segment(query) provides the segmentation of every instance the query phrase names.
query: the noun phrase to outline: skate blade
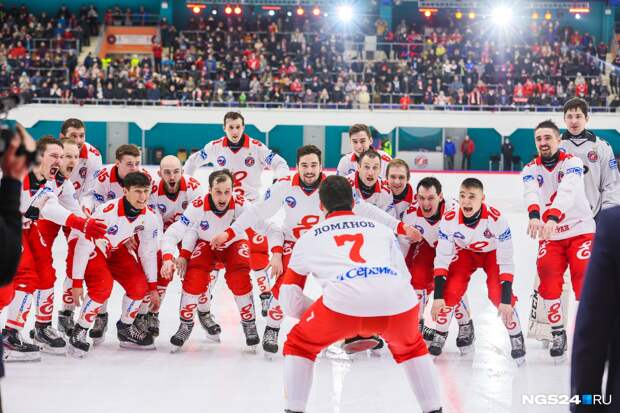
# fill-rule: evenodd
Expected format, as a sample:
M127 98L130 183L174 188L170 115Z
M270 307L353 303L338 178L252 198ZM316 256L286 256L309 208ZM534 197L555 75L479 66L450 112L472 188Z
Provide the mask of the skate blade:
M177 346L172 344L172 349L171 347L170 353L174 354L177 353L181 352L182 348L182 346Z
M213 335L206 333L206 337L209 341L217 343L220 343L221 341L220 336L219 334Z
M93 346L97 346L101 344L105 341L105 336L104 336L97 338L92 338L91 336L92 343L93 341Z
M458 348L462 357L473 352L474 350L475 349L473 344L470 345L461 347Z
M567 358L566 353L561 356L556 357L552 357L555 365L563 364L566 360Z
M343 344L342 348L348 355L352 354L366 351L367 350L371 350L379 344L378 340L371 338L367 339L363 339L347 344Z
M550 340L544 339L542 339L541 342L543 349L548 349L550 346Z
M36 362L41 361L41 357L40 352L30 352L24 353L6 349L4 349L4 354L3 358L5 362Z
M148 345L138 345L133 343L123 342L119 342L120 347L122 348L136 350L155 350L155 346L154 344Z
M61 347L52 347L47 344L36 341L36 344L41 348L41 352L48 354L59 356L63 356L66 355L67 351L67 346Z
M259 345L249 345L251 346L247 346L245 352L249 353L250 354L257 354L257 346Z
M265 351L264 354L264 356L267 361L271 361L273 360L276 353L273 353Z
M82 350L74 347L71 345L69 345L67 352L72 357L81 359L82 358L87 355L87 351Z
M515 363L516 363L517 367L521 367L526 364L526 359L524 355L523 357L519 357L514 359Z

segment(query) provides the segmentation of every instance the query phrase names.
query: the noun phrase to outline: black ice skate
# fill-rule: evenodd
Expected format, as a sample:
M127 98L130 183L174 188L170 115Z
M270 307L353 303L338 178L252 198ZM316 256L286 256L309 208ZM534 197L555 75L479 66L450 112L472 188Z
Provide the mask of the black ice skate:
M90 344L88 341L87 334L88 330L80 325L76 324L69 339L69 343L68 350L72 356L81 358L87 354L90 348Z
M247 321L241 321L242 326L246 339L246 344L251 352L256 352L256 347L260 342L260 338L258 334L256 325L255 320L251 320Z
M40 361L41 358L39 346L23 341L20 333L18 330L11 328L6 328L2 330L2 338L4 349L4 361L10 362L13 361Z
M272 355L278 353L278 342L279 328L274 328L266 326L263 337L262 346L264 351L267 358L271 358Z
M105 338L105 334L107 330L108 324L108 312L104 313L101 313L96 316L95 321L93 326L89 332L89 336L93 341L93 345L97 346L103 342Z
M146 319L148 331L153 337L158 337L159 335L160 321L159 323L158 313L154 313L150 312L146 314Z
M121 347L133 349L142 349L146 350L155 349L153 338L151 335L142 331L133 324L125 324L119 320L116 325L117 327L117 335Z
M523 333L518 333L518 334L510 336L510 341L512 349L511 352L511 356L519 367L525 363L525 354L526 354Z
M53 328L51 322L43 323L39 322L35 322L35 328L30 331L30 338L34 340L32 341L39 346L43 352L56 355L62 355L66 354L66 342L55 328Z
M71 310L62 310L58 312L58 331L66 336L67 338L71 337L75 323L73 316L74 316L74 312Z
M435 334L435 329L425 326L423 326L421 331L423 339L425 342L428 347L432 342L433 338Z
M556 364L563 362L566 358L567 343L567 339L566 332L563 327L555 328L555 326L552 330L552 335L553 339L552 344L550 350L550 354Z
M456 343L457 347L462 355L468 354L474 350L474 345L475 335L474 331L473 320L471 320L465 324L459 324L459 331L458 335L456 339Z
M449 332L440 332L436 330L431 344L428 349L429 353L434 356L440 356L444 345Z
M202 312L198 311L198 318L201 325L205 330L207 334L207 338L211 340L211 341L220 342L220 338L219 336L221 332L221 328L219 324L214 320L210 312Z
M181 320L181 322L176 333L170 338L170 343L174 346L172 352L180 351L181 348L189 338L194 326L194 322L192 321Z
M146 314L137 314L133 324L142 332L147 333L149 333Z
M383 342L380 337L376 336L367 337L358 336L354 337L345 339L342 348L348 355L353 354L369 350L375 349L379 349L383 347Z
M263 317L267 317L268 311L272 298L272 294L269 290L269 292L264 292L259 295L260 300L261 304L261 313Z

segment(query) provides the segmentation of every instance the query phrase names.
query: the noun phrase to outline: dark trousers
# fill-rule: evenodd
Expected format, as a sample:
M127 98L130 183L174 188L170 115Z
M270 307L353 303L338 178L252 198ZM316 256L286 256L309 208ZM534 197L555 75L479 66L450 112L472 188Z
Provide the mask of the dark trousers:
M469 170L471 166L470 165L471 154L463 154L462 162L461 167L462 170Z

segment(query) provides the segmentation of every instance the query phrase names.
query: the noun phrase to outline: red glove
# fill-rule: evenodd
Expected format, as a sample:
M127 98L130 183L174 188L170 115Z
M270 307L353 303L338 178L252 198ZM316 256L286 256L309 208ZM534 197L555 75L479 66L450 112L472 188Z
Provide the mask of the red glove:
M87 238L91 239L100 238L106 234L107 230L107 226L103 220L91 218L83 218L78 216L74 214L71 214L66 221L66 225L81 232L85 234Z

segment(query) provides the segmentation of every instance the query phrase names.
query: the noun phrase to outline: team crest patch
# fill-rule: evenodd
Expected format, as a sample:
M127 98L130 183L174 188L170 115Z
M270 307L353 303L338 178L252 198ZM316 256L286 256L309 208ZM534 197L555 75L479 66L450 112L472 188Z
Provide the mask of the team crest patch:
M182 209L185 210L187 208L188 204L188 202L187 201L183 201L182 204Z
M465 239L465 236L461 233L457 231L453 234L454 238L461 239L461 240Z
M107 233L111 235L116 235L118 232L118 227L119 226L115 225L108 228Z
M157 207L158 209L162 214L166 212L166 206L163 204L158 204Z
M562 147L560 147L559 150L564 153L568 152L567 151L566 148Z
M414 224L414 228L415 228L422 234L424 234L424 228L421 226L416 224L415 226Z
M542 188L543 182L544 184L544 180L542 176L543 175L537 175L537 180L540 188L541 186Z
M216 161L219 166L225 166L226 162L226 158L223 156L219 156Z
M294 208L296 205L296 200L294 197L290 196L289 196L285 198L285 201L290 208Z
M144 226L143 225L139 225L135 227L134 232L135 233L137 233L144 230Z
M561 182L563 178L564 174L561 170L558 174L558 183L562 183Z
M494 237L494 236L489 229L486 229L483 234L485 238L490 239Z
M245 159L245 164L247 167L251 167L254 166L255 162L255 159L253 157L249 156L246 158Z
M594 162L598 161L599 158L597 152L594 150L590 150L587 155L588 159L590 162Z
M107 196L108 200L114 199L116 198L116 194L112 191L108 192Z
M205 220L200 222L200 228L204 231L208 230L210 226L208 221Z
M87 173L87 169L86 167L82 167L79 169L79 173L80 177L84 179L86 177Z

